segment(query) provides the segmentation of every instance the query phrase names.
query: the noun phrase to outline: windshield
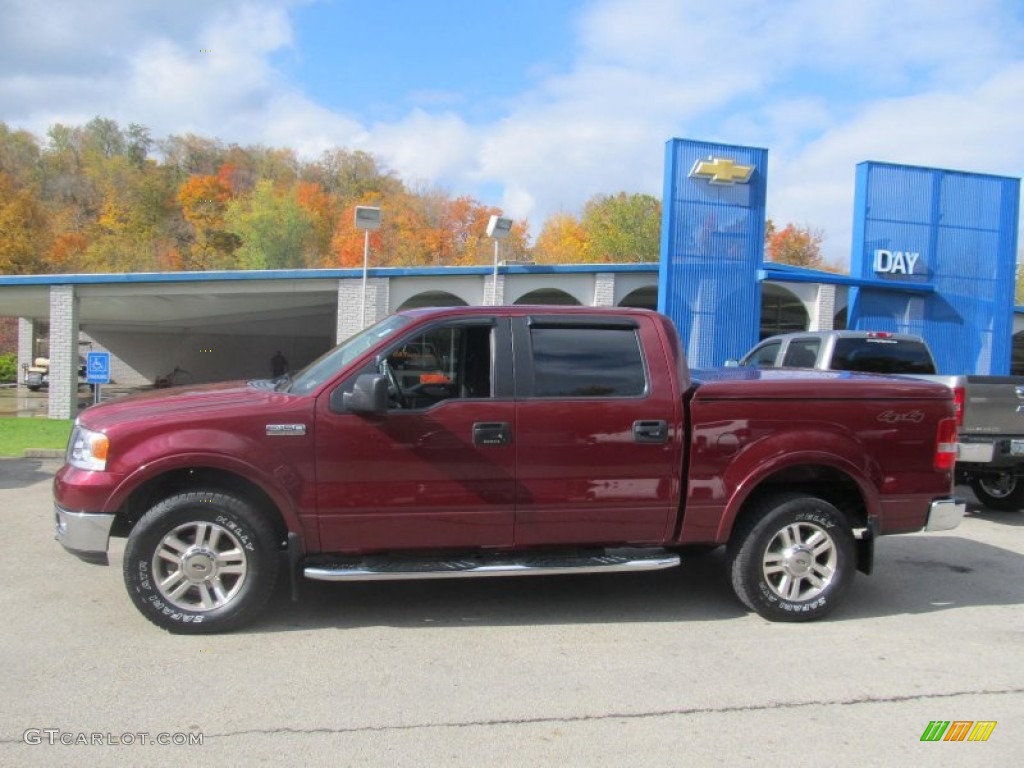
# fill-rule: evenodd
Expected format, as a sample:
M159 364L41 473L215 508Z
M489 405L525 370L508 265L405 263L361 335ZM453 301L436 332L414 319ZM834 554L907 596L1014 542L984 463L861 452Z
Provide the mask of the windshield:
M391 335L410 321L407 317L396 315L387 318L349 338L298 372L282 389L295 394L307 394L335 376L343 367L381 340Z

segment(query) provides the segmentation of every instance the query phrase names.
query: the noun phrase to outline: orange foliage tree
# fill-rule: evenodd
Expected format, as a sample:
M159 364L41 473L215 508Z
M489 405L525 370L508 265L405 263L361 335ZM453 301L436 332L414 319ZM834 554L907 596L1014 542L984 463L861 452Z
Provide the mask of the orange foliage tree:
M580 263L590 261L590 243L586 232L579 220L574 216L564 213L551 215L546 221L534 246L534 254L537 261L551 263Z
M192 175L178 189L177 199L184 218L194 229L194 239L188 266L195 269L223 268L232 265L231 256L240 244L236 236L227 231L225 217L228 203L233 199L229 184L217 175Z
M824 236L821 230L816 230L809 227L798 228L791 223L779 231L772 221L768 220L766 227L766 254L767 260L779 263L814 269L821 269L826 265L820 249Z

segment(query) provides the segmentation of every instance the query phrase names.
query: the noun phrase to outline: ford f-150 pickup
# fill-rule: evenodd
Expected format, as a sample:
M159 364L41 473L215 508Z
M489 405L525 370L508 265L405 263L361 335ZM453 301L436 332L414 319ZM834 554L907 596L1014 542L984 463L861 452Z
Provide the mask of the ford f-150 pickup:
M911 376L944 384L952 389L958 406L958 458L955 470L955 482L969 485L981 503L993 509L1012 511L1024 508L1024 377L972 375L939 375L926 340L918 335L850 330L782 333L763 340L742 358L738 365L762 367L809 368Z
M651 311L519 306L414 310L391 316L336 347L291 378L179 388L111 401L81 412L54 483L57 540L87 562L107 563L110 536L126 537L122 572L132 602L152 622L173 632L198 633L233 629L258 615L283 572L296 596L301 578L332 581L561 574L659 569L678 565L688 550L725 545L729 579L743 604L770 620L798 621L816 618L835 608L857 569L870 573L877 535L954 528L965 508L951 493L956 446L955 407L950 389L933 383L852 374L723 369L692 378L670 319Z

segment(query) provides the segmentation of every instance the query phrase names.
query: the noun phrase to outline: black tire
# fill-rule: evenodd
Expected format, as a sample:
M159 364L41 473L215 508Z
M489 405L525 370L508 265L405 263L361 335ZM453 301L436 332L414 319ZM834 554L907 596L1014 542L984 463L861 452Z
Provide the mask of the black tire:
M834 506L819 498L798 493L780 493L765 498L756 504L736 527L727 549L727 555L733 589L741 601L764 618L774 621L807 621L819 618L833 610L854 575L856 564L854 539L848 521Z
M1021 477L1007 473L996 476L980 476L971 478L969 484L981 504L989 508L999 511L1016 511L1024 508L1024 481Z
M151 622L173 633L204 634L228 631L254 619L269 599L276 583L279 565L279 554L275 535L269 522L246 501L219 491L195 491L175 495L160 502L143 515L130 534L125 548L123 571L127 590L136 607Z

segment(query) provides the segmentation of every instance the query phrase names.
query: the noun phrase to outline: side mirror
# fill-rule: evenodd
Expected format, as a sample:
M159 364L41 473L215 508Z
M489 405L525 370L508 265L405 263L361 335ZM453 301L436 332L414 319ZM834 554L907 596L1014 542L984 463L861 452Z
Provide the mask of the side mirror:
M344 394L343 399L344 407L348 412L378 415L384 415L388 409L388 381L386 376L379 374L362 374L357 377L352 391Z

